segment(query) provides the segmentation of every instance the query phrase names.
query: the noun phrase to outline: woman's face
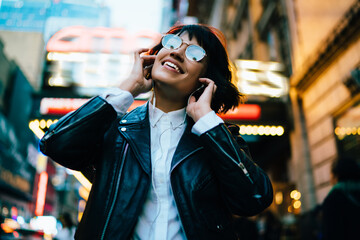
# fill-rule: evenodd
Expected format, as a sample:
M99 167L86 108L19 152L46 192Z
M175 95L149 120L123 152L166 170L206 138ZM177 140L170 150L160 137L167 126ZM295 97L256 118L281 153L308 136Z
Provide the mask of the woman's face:
M198 77L202 77L206 70L206 61L207 63L206 55L200 62L189 60L185 55L185 50L190 45L199 45L194 36L190 41L188 32L185 32L179 36L184 40L180 48L168 50L170 49L163 48L158 52L152 70L152 78L155 83L156 90L168 95L169 97L183 99L190 95L199 85Z

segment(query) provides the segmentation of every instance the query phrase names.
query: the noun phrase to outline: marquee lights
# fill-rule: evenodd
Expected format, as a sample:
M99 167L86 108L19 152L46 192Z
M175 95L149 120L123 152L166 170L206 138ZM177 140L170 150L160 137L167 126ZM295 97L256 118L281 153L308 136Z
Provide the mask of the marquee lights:
M45 132L45 130L49 128L51 125L52 124L57 122L58 121L57 119L53 120L49 119L49 120L42 119L40 120L36 119L29 122L29 127L38 138L40 139L44 136Z
M240 125L240 129L239 133L242 135L257 135L264 136L262 135L269 136L282 136L284 133L284 127L280 126L273 126L265 125L267 126L262 125L258 126L259 125Z
M242 135L246 135L275 136L281 136L283 135L285 131L283 126L267 125L239 125L240 129L239 133ZM55 123L59 120L57 119L53 120L49 119L50 120L40 119L42 120L35 119L37 120L34 120L29 123L30 129L34 131L35 134L40 138L44 135L44 131L49 128L51 124ZM38 135L37 133L39 133L39 137Z
M354 135L360 135L360 127L336 127L334 131L336 136L337 135L340 138L344 138L345 136Z

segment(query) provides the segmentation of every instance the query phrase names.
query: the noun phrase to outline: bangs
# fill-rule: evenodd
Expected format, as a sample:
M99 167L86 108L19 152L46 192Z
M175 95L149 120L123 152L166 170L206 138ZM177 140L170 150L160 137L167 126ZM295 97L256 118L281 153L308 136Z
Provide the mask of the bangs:
M209 50L210 45L211 47L210 40L212 38L214 38L214 36L209 30L204 27L200 25L181 25L173 28L169 31L168 30L167 34L173 34L180 35L184 33L188 33L189 37L190 41L191 40L195 37L200 46L204 48L207 53Z

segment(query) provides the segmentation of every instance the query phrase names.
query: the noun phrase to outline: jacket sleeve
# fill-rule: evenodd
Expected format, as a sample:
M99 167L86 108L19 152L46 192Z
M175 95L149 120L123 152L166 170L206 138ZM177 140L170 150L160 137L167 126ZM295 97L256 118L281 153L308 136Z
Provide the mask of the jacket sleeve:
M53 159L53 160L66 167L75 170L82 170L89 165L96 155L102 143L105 132L116 118L117 114L113 107L100 97L94 97L78 109L64 116L56 123L51 126L40 141L39 144L41 152Z
M206 147L215 157L210 160L222 189L224 199L231 211L235 214L249 216L254 215L259 213L269 206L273 200L273 191L271 182L265 172L253 162L246 143L239 134L238 127L235 127L234 136L225 124L221 124L200 135L200 138Z

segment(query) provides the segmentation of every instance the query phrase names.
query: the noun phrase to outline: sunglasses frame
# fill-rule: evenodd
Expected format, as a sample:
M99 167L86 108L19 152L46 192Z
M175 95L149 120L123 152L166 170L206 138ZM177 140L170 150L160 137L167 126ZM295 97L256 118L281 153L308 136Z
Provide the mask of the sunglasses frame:
M180 36L173 34L168 34L164 36L163 36L161 40L161 44L165 49L172 50L177 49L181 47L183 43L189 46L186 47L185 54L186 58L190 60L190 61L199 62L206 56L207 56L206 52L202 47L197 45L184 43L182 38ZM198 48L202 51L204 55L198 60L196 60L188 56L189 52L188 51L189 47L191 47L192 46ZM163 43L164 39L168 36L171 36L171 38L179 39L180 41L180 45L175 48L170 48L165 46L167 45Z

